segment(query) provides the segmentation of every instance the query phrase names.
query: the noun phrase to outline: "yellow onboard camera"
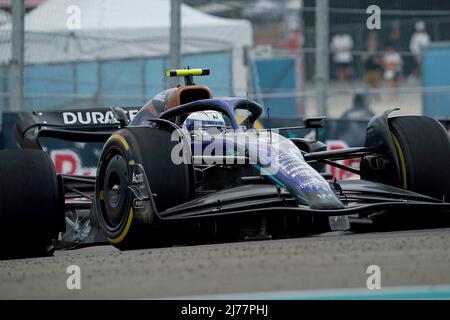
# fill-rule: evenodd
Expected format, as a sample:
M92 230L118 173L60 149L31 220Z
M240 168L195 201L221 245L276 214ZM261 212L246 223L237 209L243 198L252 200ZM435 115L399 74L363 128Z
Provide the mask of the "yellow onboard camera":
M185 83L185 85L196 85L193 81L193 76L205 76L210 74L210 69L204 69L198 68L196 69L180 69L170 70L166 71L166 77L184 77Z

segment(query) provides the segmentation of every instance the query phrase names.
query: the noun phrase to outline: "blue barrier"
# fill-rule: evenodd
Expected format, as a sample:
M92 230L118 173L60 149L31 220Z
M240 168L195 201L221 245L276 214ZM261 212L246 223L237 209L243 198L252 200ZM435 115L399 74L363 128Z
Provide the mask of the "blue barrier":
M423 114L432 117L450 117L450 90L448 89L450 86L450 42L446 43L440 43L431 45L423 50L422 65L422 81L425 88L447 87L446 89L438 92L423 93L423 106L424 104Z
M253 92L264 94L285 93L291 93L297 90L296 86L295 61L293 57L282 57L280 58L272 58L256 59L252 69L252 78ZM288 98L264 98L263 101L257 101L259 102L267 107L270 107L270 116L282 118L283 117L296 117L297 115L296 99L293 96ZM270 73L266 71L270 69Z
M59 63L26 65L24 69L24 101L23 110L28 111L35 110L72 108L81 107L105 107L123 105L143 105L147 99L169 87L169 80L164 76L169 64L165 57L155 58L147 58L143 57L117 60ZM231 64L232 64L231 52L224 51L184 55L180 66L204 67L215 66L210 76L197 79L198 82L211 88L215 96L232 96ZM0 92L0 122L2 111L6 111L10 102L6 94L11 92L11 70L7 66L0 69L4 76L0 75L0 89L7 92Z

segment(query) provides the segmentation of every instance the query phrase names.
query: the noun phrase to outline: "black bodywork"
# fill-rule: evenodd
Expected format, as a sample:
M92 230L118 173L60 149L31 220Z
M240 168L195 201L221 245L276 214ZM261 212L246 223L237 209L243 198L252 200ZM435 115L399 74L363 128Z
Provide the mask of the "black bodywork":
M264 239L327 230L331 225L331 230L347 230L351 226L366 228L377 225L384 226L384 221L413 221L416 216L423 223L423 211L431 212L426 217L448 217L444 213L450 212L450 203L401 188L397 153L392 141L387 118L392 109L372 118L368 126L365 146L343 150L327 151L324 143L296 138L291 140L302 151L305 161L318 171L329 183L337 198L345 205L341 209L315 209L298 203L289 191L256 174L251 169L216 167L207 172L204 165L194 166L196 181L195 195L188 202L160 211L156 210L148 182L145 177L147 194L135 192L135 201L150 201L159 221L170 230L171 237L177 237L187 232L204 235L203 230L221 235L224 240L234 226L236 239ZM40 138L46 137L71 141L104 143L114 132L128 125L128 118L140 109L131 107L120 109L90 109L91 114L95 112L102 121L85 125L78 123L72 125L63 119L63 112L37 112L20 114L15 131L16 137L22 148L41 149ZM65 232L71 235L59 246L71 247L105 240L94 231L82 233L84 228L95 226L92 216L92 202L95 189L95 177L59 175L59 180L65 197L66 221L75 215L78 222L78 233L71 229ZM335 166L360 176L362 180L332 181L330 176L322 170L325 165ZM147 126L177 129L177 125L166 115L153 120ZM343 166L335 160L361 158L361 169L356 169ZM324 118L304 120L305 125L299 128L318 128L324 125ZM198 101L182 107L187 112L198 110ZM75 114L86 110L70 111ZM113 121L105 121L109 117L113 116ZM213 224L214 228L202 228ZM307 226L296 229L292 226ZM222 226L221 232L217 226Z

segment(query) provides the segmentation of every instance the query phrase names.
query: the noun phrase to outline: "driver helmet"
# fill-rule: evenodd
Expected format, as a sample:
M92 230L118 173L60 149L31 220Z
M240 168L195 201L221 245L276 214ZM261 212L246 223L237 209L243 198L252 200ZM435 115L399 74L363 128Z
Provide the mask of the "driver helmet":
M210 133L214 133L221 132L226 128L226 124L224 119L221 113L216 111L210 110L205 111L201 111L192 113L187 117L182 126L186 130L190 132L199 131Z

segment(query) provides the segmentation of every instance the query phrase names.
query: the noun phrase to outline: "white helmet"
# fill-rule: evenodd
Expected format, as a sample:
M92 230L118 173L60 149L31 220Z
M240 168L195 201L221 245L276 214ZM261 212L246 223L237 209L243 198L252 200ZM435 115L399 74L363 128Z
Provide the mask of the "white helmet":
M206 110L208 111L203 111L195 112L189 115L186 119L182 125L183 129L190 131L188 132L199 131L197 130L210 132L211 131L221 131L225 129L226 125L225 121L221 113L216 111L210 110Z

